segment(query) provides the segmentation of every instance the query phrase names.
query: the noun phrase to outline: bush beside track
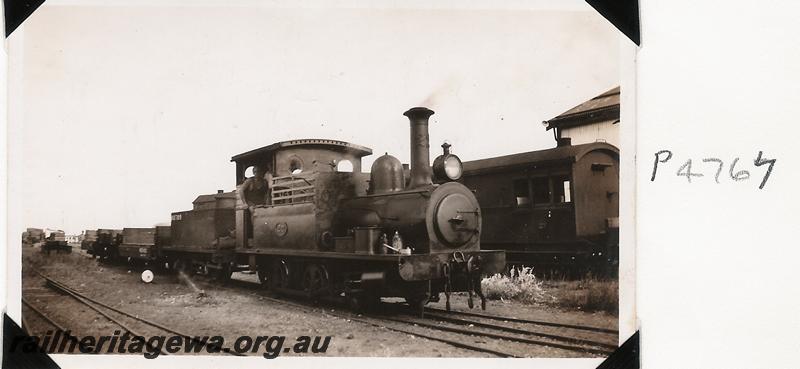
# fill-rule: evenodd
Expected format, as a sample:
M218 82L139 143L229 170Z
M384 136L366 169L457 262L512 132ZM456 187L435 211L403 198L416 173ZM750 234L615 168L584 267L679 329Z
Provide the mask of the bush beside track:
M588 274L582 278L576 280L560 279L545 279L535 276L531 267L513 267L508 274L497 274L482 280L482 288L488 299L492 300L515 301L527 304L538 304L570 310L589 311L601 311L613 314L618 314L618 297L619 285L617 280L607 279Z

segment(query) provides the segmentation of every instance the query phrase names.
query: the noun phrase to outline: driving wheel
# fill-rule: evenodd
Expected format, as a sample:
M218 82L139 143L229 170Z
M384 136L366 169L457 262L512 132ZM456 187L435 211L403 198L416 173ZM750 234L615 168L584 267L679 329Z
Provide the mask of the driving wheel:
M316 299L326 294L329 289L329 275L326 269L323 265L309 264L305 269L303 277L303 289L312 299Z
M277 260L272 263L272 266L269 281L270 290L271 289L275 290L280 289L288 289L290 285L291 270L288 263L284 260Z

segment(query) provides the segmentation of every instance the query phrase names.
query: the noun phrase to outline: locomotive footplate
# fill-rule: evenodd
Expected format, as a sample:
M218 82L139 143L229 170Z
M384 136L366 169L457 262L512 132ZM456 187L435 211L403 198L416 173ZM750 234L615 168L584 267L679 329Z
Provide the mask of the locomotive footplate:
M505 265L505 252L501 250L480 250L482 251L463 252L457 251L450 253L424 254L415 255L399 256L399 273L402 279L406 281L417 281L441 279L445 277L447 268L452 271L465 269L458 265L461 265L468 268L471 272L478 274L487 275L503 272Z

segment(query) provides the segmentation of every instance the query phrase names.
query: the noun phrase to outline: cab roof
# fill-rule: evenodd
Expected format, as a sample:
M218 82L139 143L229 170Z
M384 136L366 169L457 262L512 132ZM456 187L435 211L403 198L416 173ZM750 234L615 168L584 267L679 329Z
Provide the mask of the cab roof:
M267 155L279 150L292 147L315 147L327 149L333 151L348 152L360 157L366 156L372 154L372 149L359 145L342 141L326 139L299 139L279 142L266 146L252 150L236 155L231 158L232 162L246 161Z

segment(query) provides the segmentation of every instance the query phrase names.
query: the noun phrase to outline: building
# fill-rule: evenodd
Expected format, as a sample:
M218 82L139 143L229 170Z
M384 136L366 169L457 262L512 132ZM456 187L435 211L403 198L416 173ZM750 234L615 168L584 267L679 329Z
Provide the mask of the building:
M547 130L553 130L555 140L558 146L570 144L575 145L599 142L605 142L619 148L620 97L620 87L618 86L580 104L549 120L543 122Z

